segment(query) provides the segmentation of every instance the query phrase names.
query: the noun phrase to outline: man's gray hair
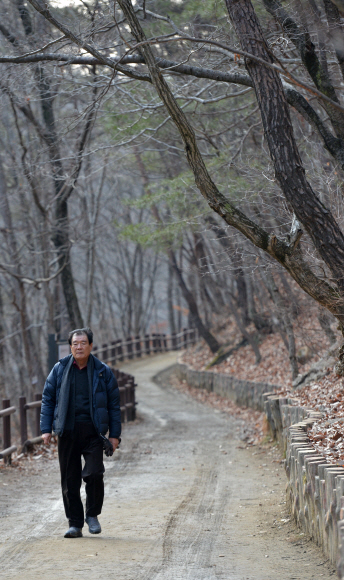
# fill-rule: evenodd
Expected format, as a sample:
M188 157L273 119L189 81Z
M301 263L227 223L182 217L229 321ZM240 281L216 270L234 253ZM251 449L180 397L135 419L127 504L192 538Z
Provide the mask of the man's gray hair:
M86 335L88 339L89 344L93 344L93 334L92 330L88 327L87 327L79 329L75 329L70 332L68 336L68 342L70 346L72 344L72 340L74 335Z

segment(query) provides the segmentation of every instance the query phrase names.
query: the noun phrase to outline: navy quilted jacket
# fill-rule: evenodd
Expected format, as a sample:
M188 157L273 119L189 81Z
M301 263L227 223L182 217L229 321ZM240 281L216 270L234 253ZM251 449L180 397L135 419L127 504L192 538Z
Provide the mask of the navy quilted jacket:
M109 438L119 438L121 433L121 421L119 391L116 379L108 366L92 355L94 360L94 367L92 391L93 421L98 432L105 435L109 429ZM43 392L40 421L41 433L51 433L54 429L58 406L62 377L64 370L72 355L68 355L55 364L46 381Z

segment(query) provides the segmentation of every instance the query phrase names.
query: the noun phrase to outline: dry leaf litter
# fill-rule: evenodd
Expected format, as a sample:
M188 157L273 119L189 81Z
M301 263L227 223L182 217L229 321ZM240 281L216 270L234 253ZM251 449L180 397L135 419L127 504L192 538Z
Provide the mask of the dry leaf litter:
M344 379L335 374L332 367L328 367L326 376L301 388L293 389L292 384L288 353L279 334L274 333L262 338L259 344L262 359L259 364L255 364L255 356L251 347L247 345L234 352L223 362L208 369L212 372L232 375L240 379L266 383L277 387L276 394L299 400L299 405L322 412L322 418L314 423L308 431L310 442L318 452L330 463L344 466ZM307 346L312 358L305 364L299 364L299 370L302 374L308 372L317 361L324 356L330 344L311 308L304 314L299 315L294 324L295 339L297 349ZM180 357L180 361L197 370L205 370L214 357L207 345L202 342L186 350ZM188 387L189 392L194 396L224 411L240 416L240 407L233 406L224 398ZM228 343L228 349L240 342L241 337L233 322L221 334L222 343ZM256 430L253 439L257 440L265 434L264 419L259 417L255 420ZM242 412L249 415L252 411L244 408Z

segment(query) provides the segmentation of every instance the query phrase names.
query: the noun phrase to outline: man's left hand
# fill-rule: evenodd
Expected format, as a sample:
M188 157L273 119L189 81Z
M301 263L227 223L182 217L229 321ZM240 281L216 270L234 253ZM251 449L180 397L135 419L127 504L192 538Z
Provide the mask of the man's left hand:
M115 451L117 448L119 444L119 440L116 438L109 438L109 440L111 443L113 447L113 451Z

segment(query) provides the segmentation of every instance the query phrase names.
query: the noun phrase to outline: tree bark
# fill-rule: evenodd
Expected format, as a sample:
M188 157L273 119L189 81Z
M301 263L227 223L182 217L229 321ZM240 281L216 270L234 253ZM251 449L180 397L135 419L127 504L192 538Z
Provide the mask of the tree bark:
M246 59L246 67L252 79L261 114L264 130L272 160L274 165L276 178L289 205L310 236L321 257L329 268L342 294L344 293L344 236L332 214L320 201L306 180L305 173L294 136L288 108L279 74L274 70L252 60ZM265 41L257 16L250 0L225 0L229 15L243 50L270 63L273 59Z
M319 58L316 52L315 46L308 31L303 26L299 26L297 22L292 18L278 0L262 0L268 12L274 16L293 43L298 51L301 59L304 65L318 90L319 90L333 101L339 103L338 98L327 69ZM337 135L340 139L344 139L344 124L343 115L329 103L323 102L322 104L329 116L333 127Z
M333 42L337 58L341 71L343 77L344 79L344 52L343 48L344 38L340 14L338 9L334 2L330 0L323 0L325 11L329 26L331 30L331 36L334 42Z
M0 369L4 369L5 355L5 348L4 339L5 335L4 322L3 324L4 318L4 312L3 297L3 293L0 285ZM1 371L0 376L0 398L5 398L5 386L4 373L5 372Z

